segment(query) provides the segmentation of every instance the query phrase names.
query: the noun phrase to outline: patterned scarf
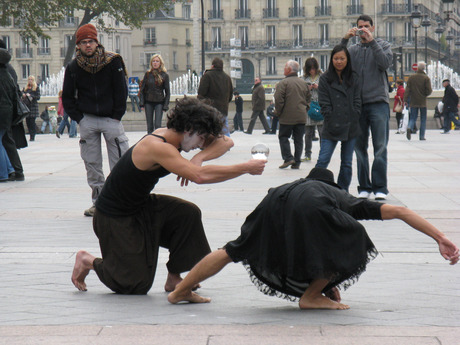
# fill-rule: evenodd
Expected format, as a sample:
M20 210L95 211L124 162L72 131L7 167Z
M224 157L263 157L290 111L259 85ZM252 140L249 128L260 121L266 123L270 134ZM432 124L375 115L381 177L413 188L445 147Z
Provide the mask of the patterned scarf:
M153 68L151 72L154 77L155 81L155 83L157 86L161 86L163 82L163 80L159 71L159 70L154 69Z
M76 59L78 66L89 73L94 74L98 72L103 69L106 65L110 64L113 59L119 57L121 60L124 72L126 78L128 75L124 62L122 58L119 54L112 52L106 51L102 45L98 45L94 54L90 57L84 56L81 52L80 48L76 47Z

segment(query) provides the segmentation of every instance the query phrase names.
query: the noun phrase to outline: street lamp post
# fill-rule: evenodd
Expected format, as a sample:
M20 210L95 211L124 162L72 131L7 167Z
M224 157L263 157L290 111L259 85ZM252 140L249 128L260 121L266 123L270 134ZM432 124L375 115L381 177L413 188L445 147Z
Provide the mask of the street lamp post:
M441 23L438 23L438 27L435 30L436 35L437 33L438 39L438 63L440 60L440 50L441 46L440 39L445 30L442 26Z
M414 28L415 34L415 60L416 64L418 62L417 55L417 32L419 27L420 27L422 15L420 11L418 9L418 5L414 5L414 10L411 14L410 19L411 17L412 27Z
M450 16L453 12L451 8L455 0L442 0L443 5L445 5L446 9L445 8L444 12L446 16L446 22L448 22L450 20L454 21L456 24L460 26L460 22L454 17Z
M451 32L450 31L446 37L447 43L448 41L449 53L449 67L453 67L451 65L451 58L453 53L452 52L451 43L454 39L455 38Z
M429 18L428 19L428 14L426 14L425 13L424 18L421 24L425 29L425 62L428 64L427 44L427 37L428 27L431 26L431 22Z
M204 9L203 0L201 0L201 60L202 74L204 74L205 68L205 63L204 40Z

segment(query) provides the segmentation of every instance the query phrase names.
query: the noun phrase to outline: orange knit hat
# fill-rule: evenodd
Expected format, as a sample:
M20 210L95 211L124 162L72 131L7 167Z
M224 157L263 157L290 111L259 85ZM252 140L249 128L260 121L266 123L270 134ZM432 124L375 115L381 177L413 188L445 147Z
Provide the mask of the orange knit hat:
M92 39L98 42L97 35L97 30L95 26L91 24L85 24L78 29L76 33L76 44L79 44L81 40L88 39Z

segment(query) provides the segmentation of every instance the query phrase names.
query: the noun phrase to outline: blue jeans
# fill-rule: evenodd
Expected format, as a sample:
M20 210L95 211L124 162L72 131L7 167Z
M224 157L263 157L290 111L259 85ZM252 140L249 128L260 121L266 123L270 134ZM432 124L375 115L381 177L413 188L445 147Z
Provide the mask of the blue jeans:
M0 180L3 180L8 179L9 174L15 171L11 164L6 151L3 145L2 141L3 137L6 133L6 129L0 129Z
M129 95L130 101L131 99L132 111L135 112L135 105L136 105L139 112L141 112L141 110L139 104L139 97L136 95Z
M449 132L451 128L451 122L455 122L453 123L457 126L460 126L460 121L456 119L456 116L458 116L458 113L450 112L446 113L448 114L444 114L444 130L445 132Z
M63 133L65 128L68 127L69 137L72 138L77 136L77 127L76 129L77 124L75 120L70 119L69 115L64 111L64 115L60 124L57 130L61 136ZM69 122L69 118L70 120L70 125Z
M341 163L337 183L340 187L348 192L348 189L351 182L352 176L352 166L353 154L356 141L356 138L352 138L347 141L341 141ZM327 168L329 164L334 151L338 142L333 140L325 139L321 139L321 145L318 160L315 167L322 168Z
M387 148L389 137L389 123L390 111L388 103L384 102L378 102L363 105L360 119L361 135L356 139L355 149L357 160L358 180L359 184L358 189L359 192L364 191L378 193L378 192L388 194L387 183ZM370 132L372 135L372 141L374 152L374 159L371 172L373 176L370 176L368 149Z
M420 125L419 138L424 140L425 136L426 127L427 113L427 108L425 107L411 107L410 110L408 128L409 129L413 132L415 132L414 128L418 117L418 112L420 112Z
M53 132L53 128L50 120L46 121L44 121L42 122L41 131L43 133L45 132L47 125L49 128L49 133L51 134Z
M163 104L164 103L162 103L145 102L145 110L147 125L147 133L149 134L156 130L156 129L161 127L162 122Z

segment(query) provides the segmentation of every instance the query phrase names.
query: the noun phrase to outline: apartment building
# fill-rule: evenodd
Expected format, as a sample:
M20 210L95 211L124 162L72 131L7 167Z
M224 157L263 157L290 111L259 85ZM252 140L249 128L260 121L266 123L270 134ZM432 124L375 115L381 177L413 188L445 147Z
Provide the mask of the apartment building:
M415 41L417 45L417 60L425 60L425 30L426 28L427 61L438 59L438 54L446 65L450 56L451 63L459 60L458 55L454 55L454 42L459 39L459 28L454 21L445 22L441 0L428 0L417 2L409 0L228 0L204 0L193 2L195 37L199 37L201 32L201 2L204 7L204 53L206 69L215 56L221 57L224 61L225 70L230 71L230 38L238 38L241 42L241 79L235 79L236 87L242 92L248 92L256 74L260 75L265 85L269 87L282 78L284 65L287 60L294 59L302 65L308 56L315 56L323 70L327 68L330 50L339 42L350 27L356 26L356 20L360 14L367 14L375 18L376 36L391 42L394 52L402 54L402 71L404 75L411 74L411 65L415 62ZM420 26L417 30L417 42L415 39L415 30L411 22L411 13L418 9L426 23L430 22L430 26ZM194 46L195 66L201 66L201 43L195 40ZM452 16L459 20L459 0L454 0L454 9ZM400 75L401 68L399 63L397 71ZM444 28L442 32L436 31L439 27ZM393 75L391 69L388 74Z

